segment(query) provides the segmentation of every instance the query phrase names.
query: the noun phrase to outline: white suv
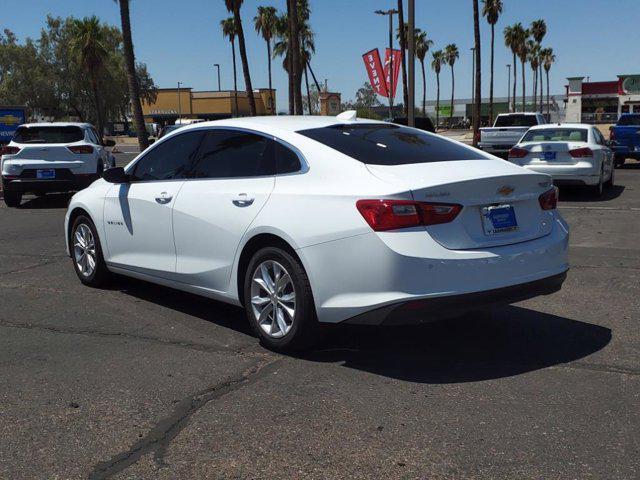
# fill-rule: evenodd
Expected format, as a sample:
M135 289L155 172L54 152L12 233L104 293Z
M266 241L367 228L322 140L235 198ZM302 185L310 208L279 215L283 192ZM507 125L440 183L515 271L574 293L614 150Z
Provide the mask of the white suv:
M50 192L61 192L77 190L84 188L101 176L104 170L115 166L115 158L104 147L113 145L112 141L103 144L92 125L84 123L38 123L21 125L8 145L0 148L0 163L5 204L10 207L19 207L23 193L30 192L40 195Z

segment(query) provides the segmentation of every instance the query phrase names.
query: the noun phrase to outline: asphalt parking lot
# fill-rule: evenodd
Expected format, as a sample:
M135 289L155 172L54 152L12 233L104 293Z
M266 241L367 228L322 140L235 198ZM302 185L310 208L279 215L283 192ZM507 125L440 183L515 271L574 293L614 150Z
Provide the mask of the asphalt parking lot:
M395 478L464 479L469 478L638 479L640 473L640 162L616 171L617 186L596 202L576 190L562 191L560 210L571 226L571 272L561 292L497 310L492 317L476 316L414 328L337 328L319 348L301 356L284 356L263 350L251 336L240 309L146 283L121 278L102 291L81 286L64 251L63 221L68 195L29 197L20 209L0 208L0 479L158 479ZM133 155L119 156L120 164Z

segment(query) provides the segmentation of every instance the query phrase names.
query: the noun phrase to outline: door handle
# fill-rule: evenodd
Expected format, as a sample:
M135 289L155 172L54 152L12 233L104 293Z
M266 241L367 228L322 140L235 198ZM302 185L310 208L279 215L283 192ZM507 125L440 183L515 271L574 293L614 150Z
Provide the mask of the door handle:
M155 198L156 202L160 204L165 204L169 203L172 199L172 196L170 195L166 192L162 192L159 196Z
M242 207L250 206L254 201L255 199L254 197L250 197L245 193L241 193L232 199L232 202L235 206Z

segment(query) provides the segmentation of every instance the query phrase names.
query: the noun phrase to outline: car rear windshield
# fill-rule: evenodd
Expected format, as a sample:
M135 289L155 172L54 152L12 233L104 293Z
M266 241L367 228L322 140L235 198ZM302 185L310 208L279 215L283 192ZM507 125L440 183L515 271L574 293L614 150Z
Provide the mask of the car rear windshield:
M81 128L74 126L52 126L50 127L19 127L16 132L13 139L13 142L25 144L32 143L63 144L77 142L84 139L84 133Z
M533 126L538 124L537 119L535 115L520 115L515 114L511 115L498 116L495 122L495 127L528 127Z
M390 124L346 124L298 131L298 133L321 143L366 164L381 165L397 165L460 160L487 159L482 153L434 134Z
M640 125L640 115L627 115L620 117L620 118L617 124L622 126L629 125Z
M576 128L549 128L545 129L539 129L529 130L522 138L521 142L555 141L587 142L588 132L586 129Z

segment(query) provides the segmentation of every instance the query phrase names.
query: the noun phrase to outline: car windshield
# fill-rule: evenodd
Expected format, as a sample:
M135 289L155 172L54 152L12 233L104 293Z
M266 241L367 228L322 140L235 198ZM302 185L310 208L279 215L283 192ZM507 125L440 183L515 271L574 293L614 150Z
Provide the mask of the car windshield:
M84 133L82 129L76 126L48 126L46 127L19 127L16 132L13 139L14 142L23 144L34 143L63 144L76 142L84 140Z
M620 117L620 118L617 124L622 126L629 125L640 125L640 115L627 115Z
M437 135L391 124L383 124L369 123L367 124L346 124L298 131L298 133L317 141L366 164L381 165L396 165L463 160L489 159L478 151L459 143L451 141Z
M588 134L588 130L581 128L546 128L544 129L537 129L529 130L522 138L521 142L531 142L556 141L587 142Z
M528 127L533 126L538 124L537 119L535 115L512 114L510 115L504 115L498 116L495 122L495 127Z

